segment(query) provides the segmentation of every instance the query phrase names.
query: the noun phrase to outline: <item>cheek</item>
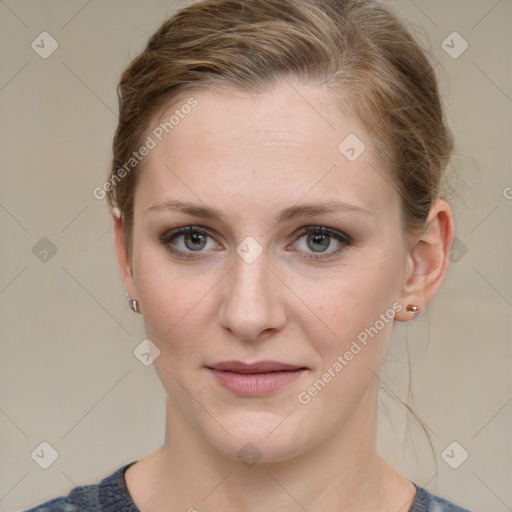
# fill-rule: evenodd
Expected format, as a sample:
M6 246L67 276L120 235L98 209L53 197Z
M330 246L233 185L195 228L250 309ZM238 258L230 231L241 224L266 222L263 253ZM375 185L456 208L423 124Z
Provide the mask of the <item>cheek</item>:
M356 261L321 279L312 287L310 282L300 290L300 296L307 298L306 302L314 314L309 315L308 325L322 325L323 336L315 335L311 337L323 359L323 364L329 366L341 354L350 349L351 344L355 339L364 349L356 358L361 361L365 359L367 364L370 359L379 360L383 357L391 330L394 314L393 303L397 308L397 301L399 297L402 255L396 251L391 251L384 257L385 251L379 250L362 257L358 257Z
M214 285L210 281L208 274L199 278L192 277L194 273L189 271L185 272L178 266L170 263L161 249L151 249L147 248L138 252L137 267L140 271L136 277L136 281L139 298L144 315L144 319L147 336L163 350L172 353L193 352L197 348L196 343L205 332L204 321L206 317L205 307L208 301L207 291Z
M382 260L366 267L355 265L342 276L325 281L310 298L312 302L311 310L315 313L304 319L303 330L318 356L318 362L309 382L302 390L299 400L310 400L314 407L305 409L305 413L313 422L318 414L324 414L326 407L330 410L329 420L333 428L353 413L367 391L375 387L391 333L395 311L393 305L396 301L396 274L392 273L395 266L388 261ZM322 333L315 333L310 327L313 321L318 326L319 320L314 321L313 317L321 318L323 326Z

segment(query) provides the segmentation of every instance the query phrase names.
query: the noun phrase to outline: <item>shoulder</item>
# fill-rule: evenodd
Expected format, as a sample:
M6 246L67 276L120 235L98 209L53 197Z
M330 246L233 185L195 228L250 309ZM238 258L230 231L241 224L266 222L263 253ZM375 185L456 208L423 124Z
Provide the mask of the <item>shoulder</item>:
M472 512L468 509L453 503L444 498L432 494L424 488L420 487L415 484L417 491L416 497L413 505L409 512Z
M133 462L119 468L110 475L102 479L100 483L78 486L72 489L67 496L63 496L57 497L24 511L25 512L102 512L108 510L109 512L114 510L135 511L134 505L129 496L124 481L124 473L129 466L135 462Z
M56 497L24 512L93 512L100 511L101 507L99 497L99 484L93 484L91 485L79 486L72 489L67 496Z

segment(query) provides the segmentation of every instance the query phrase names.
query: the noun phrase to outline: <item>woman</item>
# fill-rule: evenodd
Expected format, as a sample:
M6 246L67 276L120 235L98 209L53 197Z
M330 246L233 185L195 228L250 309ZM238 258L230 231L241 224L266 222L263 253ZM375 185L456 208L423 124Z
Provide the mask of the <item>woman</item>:
M437 292L445 277L454 229L450 206L441 198L440 181L454 144L443 117L435 76L422 50L392 13L377 2L357 0L208 0L190 5L165 22L123 74L119 85L120 113L110 177L98 194L106 193L113 213L116 252L130 308L143 316L148 338L147 350L168 396L165 444L155 452L118 469L99 484L79 487L32 510L222 511L460 511L467 510L434 495L405 478L378 457L375 438L378 377L394 322L406 322L418 316Z

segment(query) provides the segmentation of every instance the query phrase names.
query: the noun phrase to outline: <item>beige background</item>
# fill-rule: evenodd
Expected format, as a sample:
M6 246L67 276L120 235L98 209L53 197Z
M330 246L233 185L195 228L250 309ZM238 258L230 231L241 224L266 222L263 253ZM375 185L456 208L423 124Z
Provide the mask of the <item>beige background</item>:
M0 301L1 322L0 395L0 512L17 511L66 493L75 485L97 482L117 468L156 449L163 442L165 394L151 366L145 367L132 353L144 337L141 317L128 311L113 253L111 226L105 202L94 198L91 191L105 181L117 115L116 83L123 68L142 48L150 34L181 4L171 1L99 0L0 0L0 40L3 53L0 66L1 152L0 226L1 230ZM511 172L512 102L512 0L396 0L391 4L411 22L413 31L438 64L450 120L457 138L458 197L453 200L457 224L457 250L444 287L425 313L412 324L396 326L388 359L382 373L379 443L381 454L414 482L476 511L512 511L512 375L511 368L512 298L512 176ZM33 40L45 30L58 42L58 49L45 60L30 47ZM470 44L467 50L455 60L440 45L455 30ZM31 456L44 440L58 452L58 458L45 470ZM58 250L45 263L33 248L45 236ZM454 465L465 449L470 457L455 470L440 455L453 440L458 443L448 460ZM391 398L398 395L425 424L433 443L432 450L416 419ZM414 401L408 394L407 352L411 358Z

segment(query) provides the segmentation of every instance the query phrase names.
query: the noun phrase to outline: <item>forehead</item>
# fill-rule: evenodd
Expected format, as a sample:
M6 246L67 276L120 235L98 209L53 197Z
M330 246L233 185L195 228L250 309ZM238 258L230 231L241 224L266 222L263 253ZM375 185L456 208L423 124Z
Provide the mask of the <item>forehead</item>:
M156 127L161 122L174 117L175 125L169 134L167 148L171 149L175 146L198 147L208 147L216 154L226 155L225 149L245 151L253 149L268 148L277 148L281 145L295 146L299 149L311 149L334 150L336 157L340 137L345 133L357 133L361 139L369 139L357 120L341 113L336 107L334 96L322 88L290 81L286 79L262 92L248 92L233 88L223 88L219 85L198 93L183 97L151 124ZM193 99L196 105L192 110L186 107ZM367 146L372 146L371 141L365 140Z
M293 203L307 195L309 200L346 200L359 201L366 208L377 208L397 199L396 195L376 156L373 141L357 120L342 113L336 106L333 97L323 89L287 81L265 92L252 94L243 91L211 89L183 98L153 121L148 132L156 144L144 161L136 197L143 202L171 199L175 196L217 203L245 194L252 207L264 208L275 200ZM167 123L168 132L164 129L160 139L153 134L162 132L162 123Z

